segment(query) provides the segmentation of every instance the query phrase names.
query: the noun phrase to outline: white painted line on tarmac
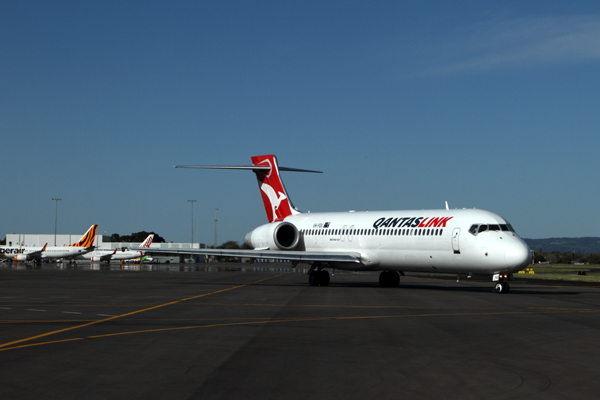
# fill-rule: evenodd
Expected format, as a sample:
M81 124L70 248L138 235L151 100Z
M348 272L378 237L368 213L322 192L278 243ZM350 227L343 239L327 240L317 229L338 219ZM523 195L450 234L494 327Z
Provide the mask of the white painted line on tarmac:
M61 313L72 314L81 314L81 312L74 312L64 311Z
M101 314L96 314L99 316L109 317L113 317L116 315Z
M31 309L27 309L27 311L42 312L46 312L47 310Z

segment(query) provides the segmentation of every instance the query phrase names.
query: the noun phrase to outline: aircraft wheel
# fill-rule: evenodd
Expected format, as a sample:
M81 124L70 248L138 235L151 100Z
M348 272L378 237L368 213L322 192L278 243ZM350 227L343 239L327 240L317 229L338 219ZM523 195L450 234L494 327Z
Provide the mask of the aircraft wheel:
M379 279L379 283L381 287L398 287L400 283L400 275L395 271L381 271Z
M330 276L328 271L326 270L322 270L318 272L319 278L319 285L322 286L328 286L330 282Z
M381 287L389 287L390 285L390 279L388 271L382 271L380 274L379 279L379 283Z
M493 291L495 293L501 294L505 294L509 293L510 289L510 284L509 286L508 282L499 282L495 284Z
M319 281L320 275L318 271L314 271L309 274L309 284L312 286L317 286L319 285Z
M388 274L390 278L390 282L389 286L392 287L399 287L400 283L400 276L397 272L393 271L388 271Z

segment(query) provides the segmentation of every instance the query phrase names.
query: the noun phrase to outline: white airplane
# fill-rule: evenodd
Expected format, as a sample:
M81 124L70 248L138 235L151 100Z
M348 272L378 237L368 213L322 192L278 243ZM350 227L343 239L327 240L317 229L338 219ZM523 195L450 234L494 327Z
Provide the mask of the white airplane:
M380 271L379 284L385 287L397 287L404 272L451 273L460 275L490 275L495 283L494 288L495 293L508 293L510 289L508 281L512 279L512 274L526 267L531 261L530 249L506 220L494 213L477 209L452 210L448 209L434 210L411 210L356 212L301 213L292 204L279 175L279 171L320 172L278 167L275 155L252 156L252 166L175 166L179 168L243 169L252 171L256 174L267 214L269 223L256 228L246 235L245 242L252 250L221 250L211 249L189 250L159 250L149 252L215 255L290 260L295 267L298 263L311 264L308 274L310 285L328 286L330 278L326 268L357 271Z
M37 259L56 259L60 258L71 259L83 254L88 253L93 250L93 242L97 231L98 225L92 225L79 241L69 246L46 246L41 247L35 246L0 246L0 257L9 258L16 261L29 261Z
M144 251L136 250L121 250L117 249L111 250L99 250L97 249L92 252L80 255L75 259L80 260L90 260L94 262L102 261L109 262L112 260L126 260L130 259L139 258L144 255ZM153 240L154 234L150 234L144 241L140 246L140 248L149 248Z

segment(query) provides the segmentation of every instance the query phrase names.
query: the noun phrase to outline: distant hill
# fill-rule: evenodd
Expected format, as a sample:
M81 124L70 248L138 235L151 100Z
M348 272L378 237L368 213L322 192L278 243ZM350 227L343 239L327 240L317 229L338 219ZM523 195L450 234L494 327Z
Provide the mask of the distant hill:
M600 237L583 237L579 238L559 238L537 239L524 239L528 244L532 250L536 251L551 252L555 251L563 253L566 252L578 252L583 254L596 253L600 253Z

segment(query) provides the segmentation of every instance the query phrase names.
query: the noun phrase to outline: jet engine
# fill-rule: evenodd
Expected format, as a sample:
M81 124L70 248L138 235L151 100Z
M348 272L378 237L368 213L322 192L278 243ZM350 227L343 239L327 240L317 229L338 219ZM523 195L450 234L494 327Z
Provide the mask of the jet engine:
M298 230L295 225L288 222L282 222L280 221L260 226L247 234L245 238L245 243L252 248L262 250L266 249L275 250L294 250L299 243L300 237Z
M30 259L26 254L16 254L14 258L15 261L26 261Z

